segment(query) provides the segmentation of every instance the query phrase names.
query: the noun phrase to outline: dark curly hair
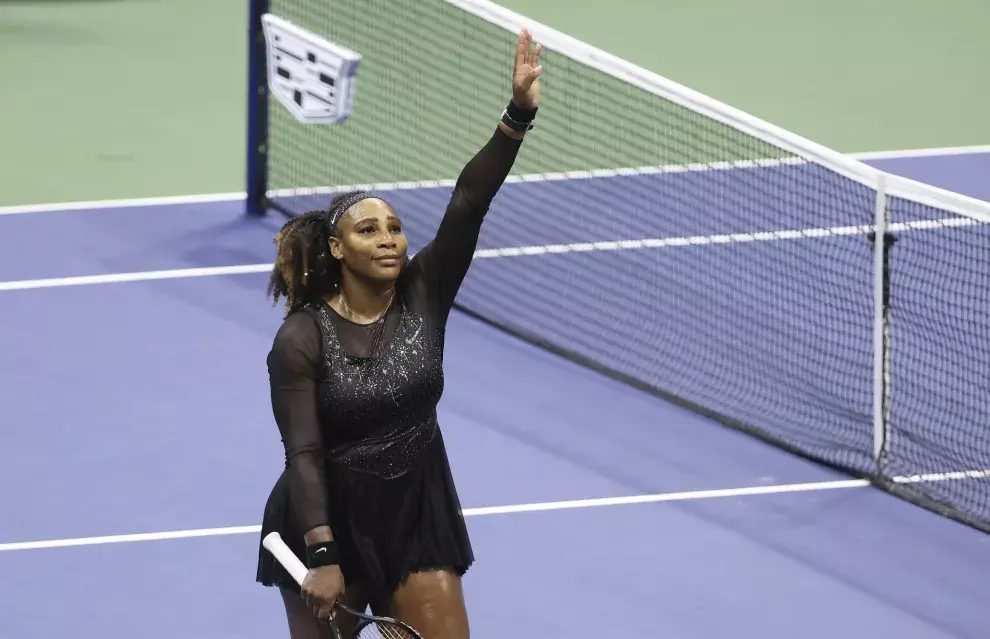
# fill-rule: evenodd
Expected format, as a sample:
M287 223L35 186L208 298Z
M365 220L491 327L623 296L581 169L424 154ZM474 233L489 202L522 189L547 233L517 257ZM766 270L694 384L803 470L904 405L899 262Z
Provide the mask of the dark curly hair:
M272 298L273 304L277 304L280 298L285 298L285 316L289 315L336 292L339 286L341 277L341 263L330 254L329 243L331 232L328 220L328 211L333 209L336 205L357 192L353 191L337 195L330 203L327 210L313 210L290 219L275 236L273 241L277 248L275 263L269 280L268 293Z

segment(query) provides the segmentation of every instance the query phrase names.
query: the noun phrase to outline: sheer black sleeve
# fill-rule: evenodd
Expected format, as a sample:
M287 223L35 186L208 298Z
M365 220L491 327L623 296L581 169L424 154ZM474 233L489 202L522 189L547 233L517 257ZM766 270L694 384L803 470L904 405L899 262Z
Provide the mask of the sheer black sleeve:
M289 490L289 505L295 518L303 527L303 533L321 525L329 525L327 494L321 431L318 419L316 393L317 372L322 350L320 332L314 318L307 312L298 312L287 318L277 333L267 360L270 380L271 404L284 446Z
M434 239L417 255L428 292L438 312L445 318L453 303L457 292L467 273L477 246L482 223L494 198L511 170L522 143L497 129L484 147L465 165L456 182L446 210Z

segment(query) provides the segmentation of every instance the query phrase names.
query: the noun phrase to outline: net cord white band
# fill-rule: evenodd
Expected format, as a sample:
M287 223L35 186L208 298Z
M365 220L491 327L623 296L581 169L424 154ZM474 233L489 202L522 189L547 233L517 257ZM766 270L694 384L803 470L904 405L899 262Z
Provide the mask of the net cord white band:
M751 136L808 160L822 165L848 178L873 189L879 189L881 176L886 180L886 195L898 197L990 223L990 203L902 177L886 173L843 154L783 129L597 48L486 0L443 0L447 3L513 33L525 26L545 49L554 51L575 61L699 113Z
M267 549L286 570L299 585L301 586L308 572L308 570L304 563L295 555L282 539L278 532L271 532L263 538L263 547Z

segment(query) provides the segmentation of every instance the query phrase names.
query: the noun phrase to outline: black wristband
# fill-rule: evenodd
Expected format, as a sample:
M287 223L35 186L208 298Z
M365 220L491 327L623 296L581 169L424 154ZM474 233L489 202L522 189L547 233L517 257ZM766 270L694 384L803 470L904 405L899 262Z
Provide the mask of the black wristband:
M336 541L329 541L327 542L320 542L306 546L306 562L308 568L314 568L331 565L338 565L340 562L339 549Z
M501 120L506 126L516 131L526 131L534 128L532 124L538 110L538 106L527 109L523 109L510 100L509 104L503 112Z
M517 122L524 123L529 123L534 120L539 107L532 107L527 109L520 107L511 99L506 107L506 111L510 118Z

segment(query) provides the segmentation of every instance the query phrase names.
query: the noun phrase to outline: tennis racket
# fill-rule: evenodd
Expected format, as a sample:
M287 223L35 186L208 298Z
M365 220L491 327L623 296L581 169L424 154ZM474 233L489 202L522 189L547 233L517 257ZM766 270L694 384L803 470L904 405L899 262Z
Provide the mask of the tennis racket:
M335 606L335 611L353 616L359 620L352 636L345 639L424 639L421 635L405 623L395 619L364 614L337 602ZM288 547L277 532L270 532L263 540L263 545L280 563L300 586L308 573L308 569L305 565ZM336 625L330 622L336 636L342 639Z

